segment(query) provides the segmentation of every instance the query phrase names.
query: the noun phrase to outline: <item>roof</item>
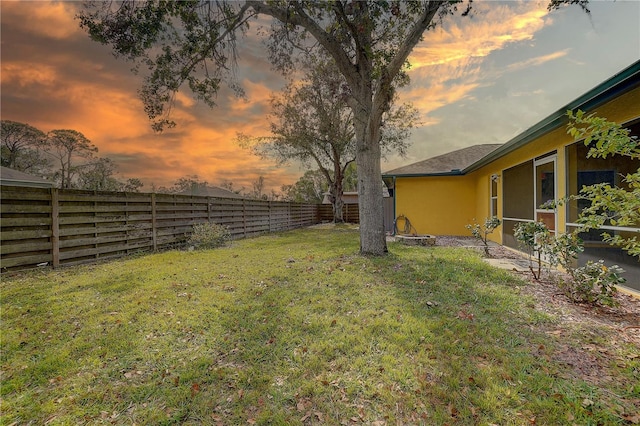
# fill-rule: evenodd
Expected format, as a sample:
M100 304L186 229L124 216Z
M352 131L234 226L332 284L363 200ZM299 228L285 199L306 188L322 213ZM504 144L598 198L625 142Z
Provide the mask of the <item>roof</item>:
M392 170L384 173L384 176L414 176L437 175L451 175L462 174L461 171L503 145L501 144L481 144L457 150Z
M342 199L344 204L357 204L358 202L358 192L349 191L347 192L343 192L342 195ZM331 194L330 192L326 192L323 197L322 204L331 204Z
M49 188L54 187L54 183L45 179L12 169L6 167L0 166L0 181L1 185L14 186L32 187Z

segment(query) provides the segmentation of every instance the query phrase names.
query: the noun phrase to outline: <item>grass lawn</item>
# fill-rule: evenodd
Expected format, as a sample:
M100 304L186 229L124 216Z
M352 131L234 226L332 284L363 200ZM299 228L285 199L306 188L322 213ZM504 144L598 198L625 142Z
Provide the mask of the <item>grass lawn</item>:
M640 362L637 345L622 343L613 348L615 362L605 365L601 375L611 378L597 385L566 374L569 367L552 356L556 347L567 344L560 336L543 331L557 326L559 319L540 310L522 290L528 284L508 272L488 267L476 252L464 249L409 247L392 243L387 258L369 258L358 256L358 232L345 226L331 229L308 229L233 242L230 247L207 251L175 251L56 271L38 271L2 278L1 425L48 424L221 424L225 425L258 424L481 425L630 424L640 404ZM602 333L592 329L589 345Z

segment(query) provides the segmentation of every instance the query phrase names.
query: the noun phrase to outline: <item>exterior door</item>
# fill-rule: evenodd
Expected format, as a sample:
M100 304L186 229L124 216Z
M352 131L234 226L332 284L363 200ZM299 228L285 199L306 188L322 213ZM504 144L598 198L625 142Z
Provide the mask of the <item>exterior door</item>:
M557 219L554 207L545 206L546 203L557 200L557 184L556 180L557 174L557 156L553 155L534 161L534 169L535 207L536 221L542 221L552 233L555 233L557 228Z

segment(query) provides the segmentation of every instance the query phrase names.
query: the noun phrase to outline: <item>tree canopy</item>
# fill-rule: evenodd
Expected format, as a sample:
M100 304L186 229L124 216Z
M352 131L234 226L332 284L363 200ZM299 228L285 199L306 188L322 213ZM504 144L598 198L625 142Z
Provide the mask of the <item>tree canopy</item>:
M28 124L7 120L2 120L0 136L1 140L1 162L2 166L29 173L38 174L50 166L50 160L43 154L42 150L46 144L46 136L44 132Z
M95 41L111 45L115 53L148 68L149 72L140 92L147 113L157 128L172 124L167 115L175 92L186 83L197 97L213 107L218 89L225 83L240 93L233 71L236 64L236 44L239 35L245 33L252 19L262 14L273 18L268 40L270 58L275 67L285 72L296 69L298 53L322 49L333 61L346 83L345 97L353 113L356 142L356 156L360 212L360 242L362 253L382 254L387 251L383 220L380 157L381 128L384 113L388 111L397 87L408 84L407 59L426 31L451 14L470 15L472 1L379 1L373 2L348 0L324 1L267 1L249 0L241 2L202 1L178 2L124 0L120 2L90 2L79 15L81 24ZM559 8L563 3L577 3L586 9L587 0L552 0L549 9Z
M95 145L81 133L75 130L65 129L53 130L47 134L47 142L50 148L51 154L55 157L56 161L59 165L59 169L54 176L60 183L60 188L73 188L73 178L79 173L82 166L79 162L80 159L91 160L98 149Z

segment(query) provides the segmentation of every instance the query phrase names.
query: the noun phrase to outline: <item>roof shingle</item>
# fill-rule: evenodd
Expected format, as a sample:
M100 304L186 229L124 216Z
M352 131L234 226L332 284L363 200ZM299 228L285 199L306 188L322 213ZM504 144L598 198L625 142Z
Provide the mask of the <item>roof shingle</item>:
M444 154L424 160L383 173L383 175L388 176L417 175L430 175L455 174L479 160L503 144L480 144L461 149Z

